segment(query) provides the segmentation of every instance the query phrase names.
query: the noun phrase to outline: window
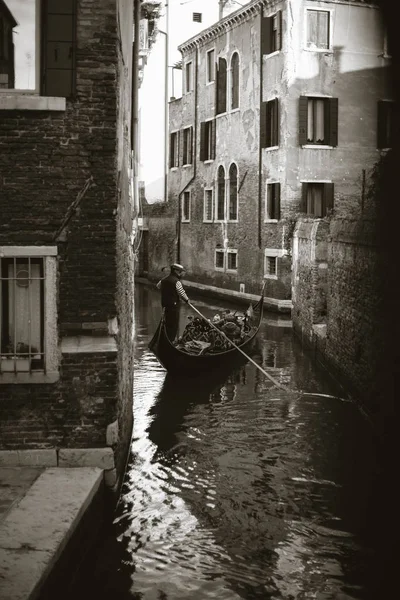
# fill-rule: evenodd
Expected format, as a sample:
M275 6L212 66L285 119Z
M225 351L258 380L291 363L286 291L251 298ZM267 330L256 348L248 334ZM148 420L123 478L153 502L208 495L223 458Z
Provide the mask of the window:
M7 3L1 2L0 41L0 89L12 89L29 91L52 96L68 97L73 93L75 76L75 10L76 0L49 0L42 4L40 0L7 0ZM37 31L40 22L45 24L41 31Z
M264 17L262 20L262 31L261 36L262 53L265 55L281 50L282 46L282 11L278 11L277 13L269 17Z
M393 144L393 102L389 101L378 101L378 125L377 148L382 149L391 148Z
M218 270L224 270L225 262L225 250L221 249L216 249L215 254L215 269Z
M201 23L202 21L202 13L197 12L193 12L193 22L197 22Z
M204 200L203 221L206 222L212 222L213 220L213 190L211 189L205 189L204 192Z
M192 67L192 63L191 61L185 64L185 89L186 93L191 92L193 89L193 82L192 80L193 76Z
M301 96L299 104L299 141L300 145L327 145L335 147L338 143L338 98L329 98L311 97Z
M176 132L172 132L170 135L170 159L169 164L170 168L178 167L179 163L179 133L177 130Z
M235 109L239 107L239 55L235 52L232 57L231 62L231 109Z
M226 253L227 257L227 271L237 271L237 264L238 266L237 259L237 250L227 249Z
M200 125L200 161L213 160L215 157L215 119L203 122Z
M192 127L188 127L183 130L183 165L188 165L192 164L192 161L193 129Z
M216 86L216 114L226 113L227 107L227 61L223 58L219 58L218 62L218 66L216 76L217 83Z
M275 256L270 256L266 255L265 258L265 262L264 267L265 277L273 278L277 278L277 257Z
M207 51L206 60L206 82L209 83L214 82L215 78L215 53L214 49Z
M183 193L182 206L182 222L189 222L190 220L190 191L186 191Z
M280 220L280 183L267 183L266 192L266 220Z
M22 247L2 246L0 252L0 383L37 381L43 383L58 380L57 365L57 347L58 343L56 305L56 247Z
M225 218L225 171L222 165L218 167L217 182L217 197L216 210L216 214L215 219L222 222Z
M238 217L238 172L236 164L232 163L229 169L229 196L228 219L231 221L237 221Z
M334 183L308 182L302 182L302 197L301 212L303 212L310 216L321 218L325 217L333 210L334 202Z
M261 108L261 121L260 125L261 129L261 147L275 147L279 145L279 106L278 99L276 98L267 102L263 102Z
M307 48L314 49L330 49L330 15L329 11L317 10L306 10L307 18L307 43L306 41Z

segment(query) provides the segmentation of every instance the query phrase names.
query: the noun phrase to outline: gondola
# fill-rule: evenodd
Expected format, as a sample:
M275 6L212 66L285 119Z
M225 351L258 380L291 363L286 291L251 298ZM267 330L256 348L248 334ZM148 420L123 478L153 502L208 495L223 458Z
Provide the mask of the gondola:
M260 298L254 305L250 304L251 310L250 324L251 328L249 334L239 347L241 352L233 346L228 350L222 352L197 355L191 354L173 345L167 336L163 316L161 318L155 333L148 346L163 367L171 374L186 377L216 370L234 368L236 364L243 361L243 352L248 354L254 342L260 327L263 313L264 295L264 285L262 291Z

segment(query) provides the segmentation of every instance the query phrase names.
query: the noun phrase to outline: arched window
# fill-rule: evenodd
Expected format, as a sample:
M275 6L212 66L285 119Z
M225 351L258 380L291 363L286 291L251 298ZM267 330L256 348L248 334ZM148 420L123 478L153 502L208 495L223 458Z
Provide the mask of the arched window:
M235 52L232 57L231 62L231 109L235 109L239 107L239 56L237 52Z
M217 77L217 88L216 92L217 96L216 101L216 114L220 114L226 112L227 108L227 61L223 58L219 58L218 62Z
M220 220L220 221L224 220L225 216L225 169L221 164L218 169L217 180L217 192L216 215L216 220Z
M237 221L238 217L238 173L236 164L232 163L229 170L229 211L228 215L229 220Z

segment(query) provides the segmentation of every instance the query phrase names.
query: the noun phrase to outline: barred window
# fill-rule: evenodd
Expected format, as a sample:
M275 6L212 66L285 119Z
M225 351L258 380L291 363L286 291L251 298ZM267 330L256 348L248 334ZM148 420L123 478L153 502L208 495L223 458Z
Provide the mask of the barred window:
M0 247L0 384L7 375L13 378L17 375L54 374L57 368L55 348L57 344L56 309L56 247L13 247Z

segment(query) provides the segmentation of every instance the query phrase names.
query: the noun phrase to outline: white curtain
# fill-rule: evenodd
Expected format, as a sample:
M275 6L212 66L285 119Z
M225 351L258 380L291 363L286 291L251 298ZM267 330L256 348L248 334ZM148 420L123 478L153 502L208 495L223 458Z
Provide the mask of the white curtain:
M36 264L31 264L30 269L30 275L31 279L29 281L29 264L16 264L16 279L11 279L15 277L14 270L14 265L10 265L8 270L9 284L9 330L11 341L13 348L17 347L18 343L29 344L38 352L42 352L41 342L40 279L40 266Z

